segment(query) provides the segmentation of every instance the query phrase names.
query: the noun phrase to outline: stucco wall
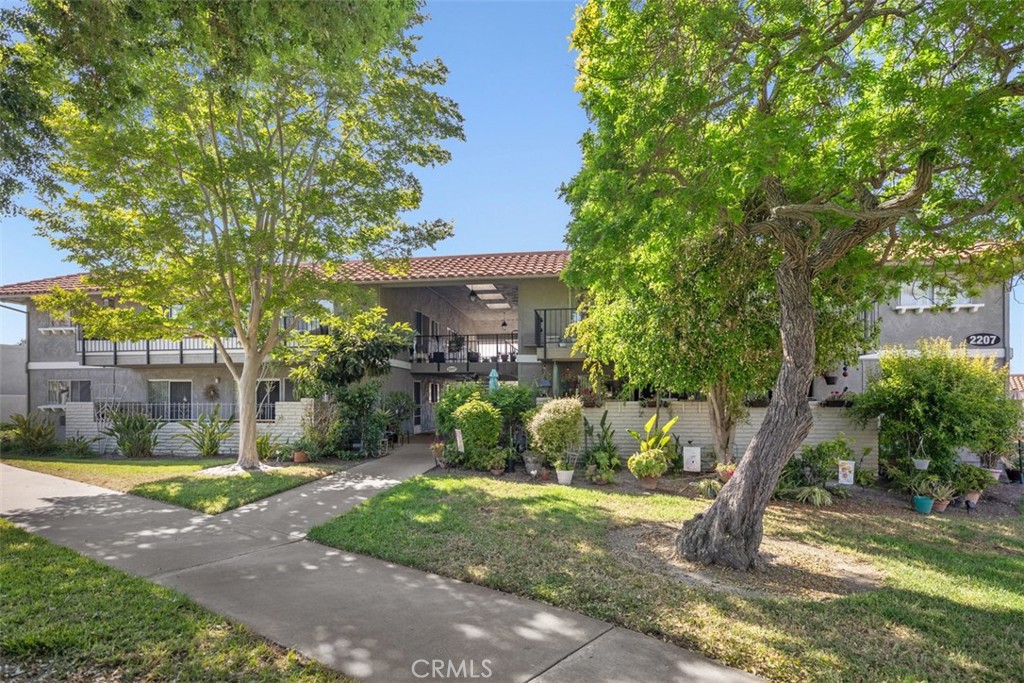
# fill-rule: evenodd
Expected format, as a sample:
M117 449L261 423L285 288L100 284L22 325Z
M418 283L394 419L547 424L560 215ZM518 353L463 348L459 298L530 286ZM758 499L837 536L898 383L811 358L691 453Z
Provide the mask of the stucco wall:
M575 308L578 302L576 298L564 283L557 278L522 279L519 284L518 321L518 327L520 334L521 353L530 354L536 354L535 337L535 313L537 309L556 308Z
M387 309L389 322L403 322L414 325L414 311L419 311L438 323L442 335L447 333L447 327L461 334L473 334L477 332L474 321L430 289L426 287L380 287L378 294L379 304Z
M28 380L27 368L28 348L25 344L5 344L0 346L0 421L7 422L12 414L28 412L27 402Z
M257 427L259 434L269 433L275 435L281 444L301 438L303 418L312 410L313 399L303 399L297 402L277 402L275 420L271 422L258 422ZM69 403L65 405L66 425L65 429L68 436L99 437L94 446L100 453L116 453L116 447L113 438L101 434L104 426L94 421L94 403ZM157 455L167 455L195 457L197 453L192 445L182 437L189 430L181 423L169 422L158 431ZM238 453L238 426L235 422L231 427L231 434L222 445L221 454L233 455Z
M878 432L875 422L861 427L851 419L846 409L825 407L812 403L813 427L803 445L811 445L834 439L841 433L850 440L856 458L860 458L865 448L871 449L861 465L873 472L877 469ZM608 410L608 423L615 432L615 441L623 459L637 450L636 441L628 434L627 428L643 433L643 427L654 413L654 409L644 407L638 402L609 401L604 406L584 409L585 417L597 428L604 411ZM683 444L710 448L712 443L707 403L695 401L671 401L661 412L661 425L676 415L680 418L670 433L678 436ZM750 408L748 418L736 428L735 456L742 455L765 417L767 408Z

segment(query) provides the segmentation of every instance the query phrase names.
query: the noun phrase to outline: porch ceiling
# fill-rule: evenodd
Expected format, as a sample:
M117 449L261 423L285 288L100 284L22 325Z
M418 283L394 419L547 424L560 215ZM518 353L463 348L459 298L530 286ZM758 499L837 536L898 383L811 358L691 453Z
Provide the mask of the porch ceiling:
M469 318L477 322L477 332L482 333L500 333L504 331L511 332L517 328L518 288L516 284L506 282L495 281L486 283L473 283L478 287L485 284L492 284L496 289L478 290L479 294L500 293L503 299L480 298L475 301L470 300L470 289L464 284L427 287ZM511 308L505 309L494 309L487 306L489 304L508 303ZM502 330L500 326L503 320L508 323L507 330Z

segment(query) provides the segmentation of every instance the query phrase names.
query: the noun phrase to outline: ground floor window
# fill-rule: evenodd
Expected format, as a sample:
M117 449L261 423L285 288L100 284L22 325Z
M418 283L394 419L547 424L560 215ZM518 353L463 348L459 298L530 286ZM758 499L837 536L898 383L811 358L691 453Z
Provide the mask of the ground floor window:
M157 419L176 420L187 420L192 419L192 382L188 380L148 380L148 399L151 409L151 416Z
M439 401L440 393L440 383L433 382L429 384L429 401L431 404L435 404Z
M48 380L48 404L64 404L68 402L91 402L91 381L87 380Z
M276 403L283 401L294 401L294 384L289 380L270 379L257 381L256 395L257 419L269 421L276 419Z

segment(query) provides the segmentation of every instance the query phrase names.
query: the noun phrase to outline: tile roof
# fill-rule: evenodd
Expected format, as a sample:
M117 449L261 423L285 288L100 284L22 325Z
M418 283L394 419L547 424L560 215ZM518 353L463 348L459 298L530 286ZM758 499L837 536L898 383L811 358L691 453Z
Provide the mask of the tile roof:
M71 274L0 286L0 297L10 297L32 296L46 293L57 287L68 289L76 289L81 287L83 274Z
M1024 399L1024 374L1011 374L1009 377L1009 383L1011 392L1019 392L1020 397Z
M404 274L393 274L380 271L368 262L358 261L347 262L343 267L350 279L355 282L372 283L398 281L504 278L510 277L557 276L563 269L568 259L569 251L554 251L522 252L470 255L415 257L410 259L408 272Z
M410 259L408 272L404 274L394 274L380 271L366 261L351 261L343 264L342 269L353 282L366 284L388 282L449 280L557 276L565 266L569 255L569 251L554 251L522 252L468 255L416 257ZM82 287L82 274L73 274L0 286L0 298L32 296L45 293L58 286L67 289Z

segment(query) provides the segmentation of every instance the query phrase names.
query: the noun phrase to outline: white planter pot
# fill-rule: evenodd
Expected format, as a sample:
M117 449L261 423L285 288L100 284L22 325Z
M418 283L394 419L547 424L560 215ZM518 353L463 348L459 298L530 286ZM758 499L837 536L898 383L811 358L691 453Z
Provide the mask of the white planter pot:
M987 470L997 483L999 482L1003 471L1002 469L992 469L986 468Z
M913 459L913 463L915 468L919 470L927 470L930 463L930 459Z
M570 486L573 478L574 470L556 470L557 482L561 485Z

